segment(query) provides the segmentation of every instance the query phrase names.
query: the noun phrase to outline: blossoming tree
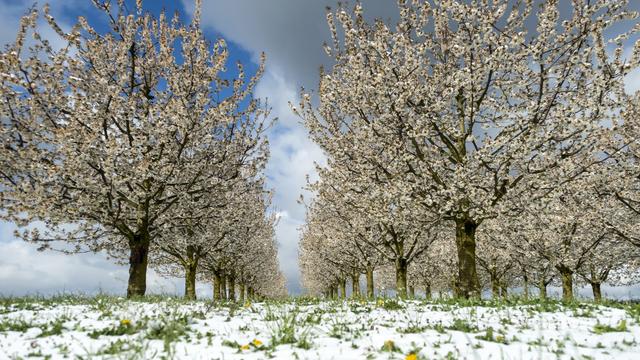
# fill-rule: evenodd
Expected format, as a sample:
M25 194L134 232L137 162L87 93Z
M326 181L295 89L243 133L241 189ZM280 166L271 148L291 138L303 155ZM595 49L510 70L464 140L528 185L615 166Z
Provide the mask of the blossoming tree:
M247 79L240 65L236 77L229 82L224 72L229 54L224 41L220 40L211 45L200 29L200 6L199 1L191 23L183 26L177 16L168 20L162 12L158 18L142 10L142 1L137 1L135 11L130 13L122 0L116 3L95 0L95 4L108 22L108 32L99 32L82 16L69 32L64 32L45 6L44 15L49 25L66 43L60 50L55 50L36 28L38 13L36 9L22 19L16 42L1 54L0 97L9 101L2 101L3 133L10 131L12 159L18 160L14 175L3 174L2 193L8 216L22 225L43 220L47 232L25 231L21 236L48 246L51 241L61 240L76 245L72 250L105 250L116 256L128 254L129 264L128 296L144 295L146 288L146 275L149 253L162 243L174 240L160 236L166 226L225 184L243 175L236 160L260 155L265 140L260 137L267 112L250 94L263 71L262 62L254 78ZM37 42L29 49L24 48L25 38L31 31Z

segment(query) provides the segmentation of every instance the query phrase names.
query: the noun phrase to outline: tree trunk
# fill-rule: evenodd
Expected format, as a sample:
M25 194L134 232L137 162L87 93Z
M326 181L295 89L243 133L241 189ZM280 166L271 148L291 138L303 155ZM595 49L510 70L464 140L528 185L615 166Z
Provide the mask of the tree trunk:
M529 280L527 275L525 274L523 277L523 290L524 300L528 300L529 298Z
M412 300L413 299L415 298L415 290L414 286L409 286L409 296Z
M397 296L401 298L407 298L407 269L408 265L406 259L402 258L397 258L395 262L396 270L396 286Z
M458 256L458 277L456 285L457 296L465 298L474 297L479 297L480 293L480 287L476 267L476 248L475 235L478 224L470 219L458 219L456 222L456 244Z
M374 279L373 274L374 276L374 271L373 267L367 267L366 272L366 277L367 297L371 300L374 296Z
M228 300L227 289L227 276L223 273L222 272L220 279L221 279L220 283L221 293L221 300L225 301Z
M561 275L562 285L562 296L564 301L569 301L573 300L573 272L568 268L564 266L560 266L558 269Z
M547 298L547 285L544 279L545 278L542 278L539 283L538 288L539 286L539 296L541 300L546 300Z
M339 292L338 296L344 299L348 298L347 297L346 288L346 278L343 278L339 280L340 290L340 294Z
M602 298L601 287L601 283L597 282L591 282L592 291L593 293L595 303L596 302L601 302Z
M185 267L186 276L185 277L185 299L190 300L196 300L196 274L197 264L186 264Z
M214 273L213 290L213 300L216 301L220 301L221 299L221 278L219 274L220 273Z
M492 299L494 299L495 300L499 298L499 294L500 290L499 283L498 279L495 273L490 273L490 278L492 294Z
M240 284L239 282L239 302L242 304L246 303L245 302L245 285L242 281Z
M425 286L425 299L430 300L432 298L431 287L430 283L426 283Z
M501 295L503 299L506 299L508 296L508 287L506 283L507 282L502 282L501 285Z
M185 299L190 300L196 300L196 278L198 261L199 259L193 246L187 246L187 252L186 256L187 260L184 265L185 269Z
M135 234L129 241L130 254L129 261L130 266L127 293L127 298L139 296L144 296L146 289L146 277L150 239L149 234L145 231L140 234Z
M229 292L228 293L228 300L231 301L235 302L236 301L235 292L235 277L234 275L230 275L228 279Z
M352 288L352 297L354 298L359 296L359 285L360 287L359 279L359 275L361 274L355 273L351 276Z

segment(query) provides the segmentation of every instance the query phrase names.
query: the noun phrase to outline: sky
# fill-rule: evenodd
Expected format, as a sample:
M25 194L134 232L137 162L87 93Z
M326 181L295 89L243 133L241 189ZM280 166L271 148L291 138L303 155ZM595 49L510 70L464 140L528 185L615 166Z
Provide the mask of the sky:
M296 202L302 193L307 200L311 195L304 190L307 176L315 177L315 164L324 164L325 160L321 150L309 140L305 128L290 111L289 102L297 104L300 88L313 89L317 87L319 67L331 65L322 48L322 44L329 41L330 36L325 17L327 6L336 7L337 1L315 0L203 0L202 22L205 33L211 40L222 37L229 43L233 62L239 59L249 70L254 69L261 51L267 54L266 72L256 88L256 96L267 99L278 122L269 135L271 157L267 167L268 186L275 190L274 207L281 215L276 233L279 246L279 257L281 268L286 276L290 293L300 293L300 277L297 259L299 228L304 223L304 207ZM104 292L122 294L126 289L128 270L99 254L82 254L70 256L54 252L37 253L35 246L13 238L14 225L0 222L0 295L52 294L64 291L89 293ZM33 4L34 0L0 0L0 45L13 42L20 16ZM80 14L87 17L90 23L100 21L89 0L50 0L52 12L57 19L70 26ZM394 0L362 0L366 19L381 18L392 22L399 15ZM164 8L169 14L179 11L184 19L193 12L194 0L146 0L144 4L145 9L157 14ZM151 270L148 281L149 292L183 294L183 279L164 279ZM637 89L640 82L640 73L636 72L626 81L630 90ZM198 293L210 297L212 287L208 284L198 283ZM633 6L640 11L640 1L632 0Z

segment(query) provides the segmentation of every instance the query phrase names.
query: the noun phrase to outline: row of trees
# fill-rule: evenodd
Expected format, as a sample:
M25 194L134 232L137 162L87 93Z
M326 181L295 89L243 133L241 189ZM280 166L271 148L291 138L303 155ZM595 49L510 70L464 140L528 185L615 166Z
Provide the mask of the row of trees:
M433 289L452 290L458 297L478 297L483 288L490 288L497 296L509 287L538 285L545 295L547 284L561 282L565 298L571 298L575 279L591 284L598 299L602 282L630 282L635 279L640 243L640 184L640 96L625 93L624 77L640 66L640 42L629 44L639 34L638 15L628 10L628 1L573 1L570 13L561 19L558 1L457 1L398 1L400 18L395 28L380 20L368 24L358 3L352 12L340 7L326 15L334 43L325 47L334 64L330 71L321 71L317 105L304 90L301 103L294 110L304 121L312 137L328 156L327 167L319 167L319 180L308 185L317 195L307 207L307 221L303 229L300 258L305 286L314 292L335 293L349 277L357 292L360 275L366 274L368 296L373 294L374 271L382 275L393 269L397 294L407 296L407 286L420 287L429 295Z
M264 184L264 166L269 154L265 132L270 125L268 108L251 94L264 69L264 57L255 75L248 78L240 63L235 70L226 68L230 54L223 39L211 44L203 35L200 24L200 1L190 24L184 26L176 15L168 20L163 12L157 17L143 11L141 0L131 12L124 1L94 1L108 27L100 32L83 17L66 33L44 6L44 17L63 45L55 46L37 30L38 11L33 9L21 21L16 40L0 56L0 139L0 198L3 218L26 228L17 235L40 244L44 250L59 240L70 244L58 249L66 252L101 251L129 264L128 296L145 295L148 264L167 275L185 275L185 297L194 299L196 279L214 282L214 295L220 299L227 288L234 295L237 283L242 298L246 292L270 297L285 294L284 279L278 268L274 228L276 220L269 210L271 196Z

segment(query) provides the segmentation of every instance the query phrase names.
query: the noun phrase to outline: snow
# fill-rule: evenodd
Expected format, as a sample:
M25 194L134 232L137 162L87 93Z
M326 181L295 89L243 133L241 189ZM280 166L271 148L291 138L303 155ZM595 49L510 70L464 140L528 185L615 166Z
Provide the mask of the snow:
M24 357L76 358L158 358L163 356L180 359L260 359L271 357L278 359L411 359L410 353L418 354L416 358L527 359L559 358L564 359L638 359L640 355L638 312L633 317L630 308L599 306L588 304L562 306L555 303L547 304L483 306L466 306L415 301L400 302L381 300L377 302L352 301L336 302L301 301L275 302L217 306L205 301L185 302L173 299L146 302L109 298L74 302L6 302L0 306L0 360Z

